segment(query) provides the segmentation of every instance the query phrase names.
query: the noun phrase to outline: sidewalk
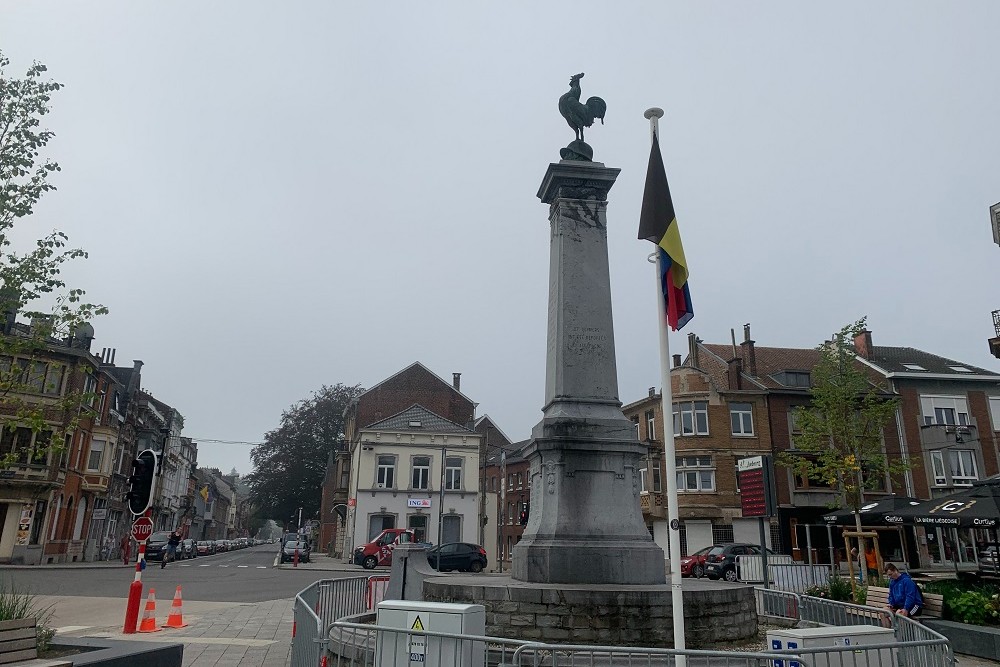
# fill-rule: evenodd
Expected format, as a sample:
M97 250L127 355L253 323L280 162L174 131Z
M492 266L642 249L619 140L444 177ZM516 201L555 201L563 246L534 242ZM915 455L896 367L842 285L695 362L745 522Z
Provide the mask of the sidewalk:
M0 564L0 571L7 570L75 570L98 569L125 569L130 568L134 570L135 566L135 560L131 561L128 565L124 565L120 560L113 560L109 561L82 561L67 563L50 564L28 565L22 565Z
M289 662L293 619L291 598L249 604L199 602L184 602L184 619L188 626L180 629L164 629L160 632L125 635L121 632L121 599L48 597L47 602L57 603L55 624L61 637L96 637L122 640L173 643L184 643L184 667L285 667ZM89 613L85 618L94 625L86 626L62 625L68 621L80 622L81 613ZM161 625L166 619L168 608L158 610L157 620Z

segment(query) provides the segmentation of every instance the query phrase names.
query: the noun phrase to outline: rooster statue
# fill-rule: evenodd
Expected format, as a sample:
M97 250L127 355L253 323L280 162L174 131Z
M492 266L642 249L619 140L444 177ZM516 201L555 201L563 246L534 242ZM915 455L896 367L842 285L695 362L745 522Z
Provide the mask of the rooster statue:
M580 80L585 75L581 73L572 76L570 80L570 90L561 96L558 103L559 111L576 134L576 140L560 152L564 159L592 160L592 149L584 141L584 128L592 126L596 117L603 124L607 106L604 100L598 97L591 97L584 103L580 102L581 93Z

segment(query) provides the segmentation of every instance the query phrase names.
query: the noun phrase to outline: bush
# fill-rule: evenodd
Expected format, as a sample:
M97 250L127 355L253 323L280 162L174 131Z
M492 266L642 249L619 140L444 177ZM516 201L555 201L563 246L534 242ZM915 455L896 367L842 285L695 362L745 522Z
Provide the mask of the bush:
M923 591L942 595L944 599L944 617L949 620L976 625L1000 625L1000 587L992 584L978 584L955 580L934 581L922 587Z
M837 601L848 602L852 602L852 593L850 581L837 576L831 576L828 584L812 586L805 590L805 594L809 596L822 598Z
M54 631L48 627L52 614L51 607L42 607L38 601L36 596L24 589L19 588L11 582L4 580L0 582L0 621L17 620L35 618L37 623L38 650L45 650L54 635Z

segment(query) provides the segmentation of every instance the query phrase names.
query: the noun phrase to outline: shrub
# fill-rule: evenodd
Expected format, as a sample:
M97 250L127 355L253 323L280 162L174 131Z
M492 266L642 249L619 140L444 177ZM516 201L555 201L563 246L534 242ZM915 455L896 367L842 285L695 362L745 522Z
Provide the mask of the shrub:
M993 584L979 584L956 580L944 580L932 582L922 587L923 591L942 595L944 599L944 618L954 621L977 625L1000 624L1000 588Z
M805 590L805 594L809 596L822 598L837 601L848 602L852 601L852 593L850 581L836 576L831 576L827 585L814 585Z

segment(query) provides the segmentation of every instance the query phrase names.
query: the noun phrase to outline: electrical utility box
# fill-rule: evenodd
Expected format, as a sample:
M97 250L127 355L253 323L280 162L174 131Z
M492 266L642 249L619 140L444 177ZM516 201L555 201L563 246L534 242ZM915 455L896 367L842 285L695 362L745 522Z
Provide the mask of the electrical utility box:
M828 626L813 628L768 630L767 635L767 651L786 650L796 652L812 667L833 667L844 665L855 667L882 667L896 664L897 649L893 647L874 649L869 647L895 644L894 629L867 625L850 626ZM802 667L797 660L774 660L774 667ZM823 649L843 649L828 653Z
M447 633L453 635L485 635L485 609L484 605L395 600L379 602L376 611L376 625L397 630L378 630L376 634L374 664L380 667L471 667L485 664L485 642L457 637L443 637L425 633Z

